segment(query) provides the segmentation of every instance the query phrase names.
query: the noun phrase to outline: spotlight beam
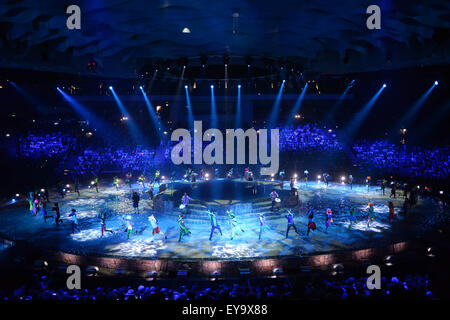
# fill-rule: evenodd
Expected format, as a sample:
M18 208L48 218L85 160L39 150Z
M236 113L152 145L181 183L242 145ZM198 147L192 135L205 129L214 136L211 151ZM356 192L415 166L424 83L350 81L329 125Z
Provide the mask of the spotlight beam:
M211 128L217 128L218 124L218 119L216 107L214 92L214 85L211 85L211 115L210 119L211 123Z
M188 114L188 124L190 129L193 130L194 128L194 119L191 102L190 99L188 88L188 86L185 86L186 101Z
M435 81L432 86L416 101L410 109L399 121L395 126L394 129L400 129L400 127L407 127L410 123L412 119L416 116L418 112L422 107L430 94L437 85Z
M379 90L377 92L363 107L355 116L350 122L345 130L347 134L347 139L351 140L355 134L361 126L368 114L378 99L382 91L386 88L386 84L383 84Z
M345 90L340 96L334 106L333 106L328 114L327 118L327 122L333 121L335 113L339 108L348 92L353 85L355 81L356 80L352 80L347 86Z
M271 112L268 122L268 128L272 128L275 124L277 120L279 112L281 101L283 91L285 82L285 80L283 80L278 93Z
M143 96L152 121L159 137L161 140L163 137L164 128L162 124L159 120L154 108L152 104L148 98L147 95L143 89L141 87L141 92Z
M297 100L287 120L287 125L288 125L292 124L294 117L301 109L301 105L304 99L305 94L307 90L308 84L307 82L306 82L304 87Z
M241 95L241 85L238 85L237 105L237 106L235 118L235 128L241 128L242 124L242 119L241 112L242 114Z

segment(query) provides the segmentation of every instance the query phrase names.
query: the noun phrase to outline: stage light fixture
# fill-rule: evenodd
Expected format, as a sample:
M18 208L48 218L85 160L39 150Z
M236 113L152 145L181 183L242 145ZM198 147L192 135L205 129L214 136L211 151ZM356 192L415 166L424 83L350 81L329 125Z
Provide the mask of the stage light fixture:
M238 85L239 90L241 87L241 85Z
M387 85L385 84L383 84L383 88L386 88Z
M185 85L185 89L189 88L187 87L189 86Z
M108 87L110 88L108 89L113 90L113 87L111 86Z
M212 90L214 87L214 85L209 86L211 87Z
M138 87L142 90L144 88L142 86Z
M439 83L440 82L436 81L433 83L437 86Z

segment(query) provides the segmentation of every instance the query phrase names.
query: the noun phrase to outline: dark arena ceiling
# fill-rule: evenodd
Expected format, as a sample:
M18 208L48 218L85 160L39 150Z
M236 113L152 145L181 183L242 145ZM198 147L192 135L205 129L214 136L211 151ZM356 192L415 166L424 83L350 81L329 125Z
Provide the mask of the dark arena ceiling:
M97 63L96 74L107 76L134 77L143 66L162 63L168 59L191 65L201 65L201 56L207 57L208 64L221 64L227 55L230 64L265 63L293 63L303 70L322 73L337 74L409 67L448 64L450 18L450 1L437 0L417 1L413 0L349 1L320 0L316 1L276 1L256 0L252 1L156 0L91 0L87 1L35 0L2 0L0 7L0 67L30 69L78 74L90 74L86 64L93 60ZM369 30L366 26L366 8L372 4L378 4L382 9L381 30ZM66 8L74 3L81 8L81 30L68 30L66 26Z

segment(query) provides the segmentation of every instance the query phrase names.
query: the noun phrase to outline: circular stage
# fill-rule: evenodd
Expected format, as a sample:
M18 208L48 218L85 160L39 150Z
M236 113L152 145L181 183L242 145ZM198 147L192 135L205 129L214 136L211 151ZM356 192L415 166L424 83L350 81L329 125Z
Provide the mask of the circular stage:
M306 256L357 249L379 247L415 238L437 226L440 222L448 220L448 211L441 203L429 198L419 198L417 205L411 208L406 219L399 212L403 202L402 192L396 199L389 198L389 189L384 196L379 188L371 187L369 191L363 185L354 185L352 190L346 185L332 183L327 187L322 183L297 183L299 204L291 207L299 235L292 228L286 240L286 210L291 192L288 181L284 183L282 189L280 181L258 181L250 183L242 180L218 180L195 182L175 181L166 188L154 188L157 195L153 201L140 185L122 186L117 191L114 187L100 184L98 193L93 188L82 188L80 197L75 193L68 193L63 199L58 195L51 193L47 211L51 214L52 202L59 202L63 224L57 227L51 218L45 223L42 215L32 216L25 201L3 207L0 213L2 217L0 234L9 239L24 240L42 248L87 256L114 257L127 259L222 260L233 260ZM184 217L185 224L192 233L178 242L179 230L177 218L181 212L178 208L181 196L186 191L193 199L190 204L190 210ZM234 208L237 219L244 231L239 233L231 241L230 228L227 217L224 213L228 207ZM206 209L213 206L218 212L217 219L223 235L216 230L210 241L210 224ZM152 227L147 219L152 212L157 219L160 227L167 237L152 236ZM307 214L310 208L314 209L317 228L307 237ZM113 233L106 233L102 238L100 221L96 216L105 209L108 213L106 223ZM79 230L72 234L69 213L73 207L78 211ZM282 200L281 206L272 211L269 195L274 187ZM123 218L131 214L135 234L131 235L128 241ZM174 209L167 212L156 212L154 206L158 202L172 202ZM137 191L141 197L139 214L134 213L131 197L133 191ZM264 213L269 229L264 231L260 241L258 213ZM375 220L367 227L367 206L369 202L374 202ZM388 223L388 201L394 201L396 216L392 223ZM325 224L326 211L329 207L333 211L334 222L326 232ZM356 220L350 230L350 208L353 204L356 210Z

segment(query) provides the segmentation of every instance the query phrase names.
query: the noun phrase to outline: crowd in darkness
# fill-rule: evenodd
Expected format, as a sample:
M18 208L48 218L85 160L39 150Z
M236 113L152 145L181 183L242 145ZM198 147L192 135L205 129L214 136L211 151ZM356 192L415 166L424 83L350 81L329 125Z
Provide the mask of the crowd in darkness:
M68 290L66 286L56 284L53 276L47 275L40 276L36 274L32 282L17 288L0 290L0 300L78 300L82 301L97 300L193 300L201 301L208 300L278 300L295 299L318 300L328 299L333 300L362 300L381 299L385 300L406 299L435 299L428 276L408 275L400 277L381 278L381 290L368 290L367 285L367 277L348 277L344 279L335 280L322 276L298 277L291 279L287 278L269 279L259 278L249 279L245 282L222 281L215 283L208 281L196 281L191 284L185 282L181 284L173 283L149 285L137 284L133 286L104 287L100 286L89 289Z
M343 145L338 139L336 134L331 129L330 131L315 124L309 123L303 125L294 127L285 127L280 130L280 151L285 151L314 152L321 152L338 151L343 149Z
M18 139L18 156L33 159L56 159L60 162L59 169L70 169L79 176L90 176L98 174L109 168L122 171L144 172L158 165L158 161L167 160L170 156L170 149L167 143L158 147L124 145L118 141L107 146L89 141L82 141L69 134L58 131L49 133L27 133ZM361 141L354 144L352 148L357 163L370 171L375 170L382 175L391 174L432 179L449 177L450 147L446 147L425 149L417 147L407 150L404 145L388 143L385 139L373 142ZM338 134L333 131L312 123L292 127L280 128L280 151L299 156L322 153L323 155L344 153L344 145L340 140ZM160 159L156 159L158 151L163 154Z
M450 151L449 147L429 149L422 149L418 147L413 148L411 151L407 151L404 145L396 145L383 140L372 142L362 141L354 145L353 149L356 157L363 166L379 169L386 174L394 174L399 173L410 176L434 178L445 178L449 176Z

